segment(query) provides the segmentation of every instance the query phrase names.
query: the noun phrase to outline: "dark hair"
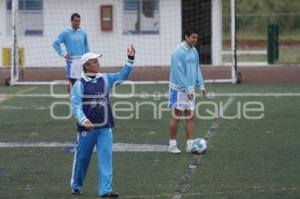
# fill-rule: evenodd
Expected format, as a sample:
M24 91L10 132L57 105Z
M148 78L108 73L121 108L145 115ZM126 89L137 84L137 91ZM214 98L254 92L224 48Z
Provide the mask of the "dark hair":
M184 40L186 35L187 36L189 37L192 33L193 35L193 33L198 34L198 31L194 28L188 27L184 29L183 34Z
M83 72L86 72L86 67L89 63L89 61L88 61L84 64L83 64L82 68L83 66Z
M73 13L71 16L71 21L73 21L75 17L81 18L79 17L81 16L77 13Z
M86 64L85 64L81 67L83 67L83 71L85 74L86 70Z

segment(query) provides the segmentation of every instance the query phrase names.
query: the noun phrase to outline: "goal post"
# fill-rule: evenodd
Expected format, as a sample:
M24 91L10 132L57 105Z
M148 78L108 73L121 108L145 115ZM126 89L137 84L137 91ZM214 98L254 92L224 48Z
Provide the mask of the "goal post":
M17 27L16 23L17 21L18 7L19 5L18 0L14 0L12 1L11 18L11 25L12 23L11 32L11 62L10 81L10 85L13 85L18 81L19 77L19 61L18 63L19 57L18 49L17 36L17 30L16 32Z
M236 25L236 0L231 0L231 36L231 42L232 60L232 64L231 75L232 83L236 83L240 82L240 79L238 79L237 70L237 42Z
M181 41L182 25L184 23L193 25L198 24L200 28L205 26L208 30L201 35L199 40L205 40L200 44L199 53L201 58L200 64L212 70L219 66L227 67L230 71L230 75L221 78L205 79L206 83L238 83L237 65L236 22L236 0L227 0L226 9L231 11L225 17L223 0L204 0L202 4L195 1L195 6L205 6L200 9L210 9L210 17L204 16L195 9L192 15L187 18L183 19L183 0L135 0L113 1L102 0L103 2L90 1L85 4L78 0L73 1L69 0L55 0L55 2L50 0L36 0L30 2L40 2L38 6L26 4L26 0L5 0L11 3L11 8L7 12L11 18L11 60L10 85L48 85L53 82L47 81L32 81L19 78L20 73L19 58L19 46L25 49L26 62L24 67L37 68L58 67L62 68L65 64L63 59L57 55L51 45L51 43L62 30L70 25L69 17L72 13L76 12L80 13L82 20L82 27L87 33L91 51L104 53L104 60L103 67L109 67L122 66L124 59L124 53L118 53L124 51L125 47L131 43L135 44L138 52L136 63L137 67L169 67L169 62L172 52ZM99 16L101 16L99 7L103 4L112 4L114 11L114 23L112 32L101 30ZM140 81L136 84L159 84L168 83L167 79L163 81L153 79L153 81ZM230 59L224 60L224 51L231 53ZM230 45L223 40L230 39ZM207 54L209 58L205 61ZM120 55L115 56L115 52ZM30 19L34 22L29 23ZM210 27L207 27L208 22ZM21 6L18 4L22 2ZM155 60L151 59L153 56Z

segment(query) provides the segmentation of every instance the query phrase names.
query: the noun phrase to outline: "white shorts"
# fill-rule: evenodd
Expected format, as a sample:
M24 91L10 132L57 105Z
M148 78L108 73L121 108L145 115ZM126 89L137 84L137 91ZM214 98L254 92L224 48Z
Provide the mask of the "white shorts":
M78 59L73 58L73 59L67 61L66 68L66 76L67 78L80 79L82 77L82 73L83 71L80 59L76 58Z
M178 91L173 89L169 89L169 100L168 107L172 109L174 109L174 108L182 111L187 110L195 110L195 98L193 99L188 99L187 94L183 92Z

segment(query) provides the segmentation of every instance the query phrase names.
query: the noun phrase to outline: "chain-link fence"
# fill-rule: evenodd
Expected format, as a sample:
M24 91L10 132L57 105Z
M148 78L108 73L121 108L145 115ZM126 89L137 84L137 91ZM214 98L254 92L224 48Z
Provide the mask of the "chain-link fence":
M296 64L300 63L300 11L300 1L290 0L236 0L237 10L236 18L237 22L237 45L239 52L239 62L258 62L262 64ZM230 29L228 29L230 20L226 20L226 18L230 18L229 10L225 10L225 19L223 27L227 33L225 37L228 37ZM276 31L272 33L272 27L279 30L278 41L275 41L273 47L270 39L274 38L277 39ZM278 57L272 57L272 49L278 47ZM230 41L226 40L224 46L230 45ZM224 5L229 1L223 1ZM224 10L228 6L223 6Z

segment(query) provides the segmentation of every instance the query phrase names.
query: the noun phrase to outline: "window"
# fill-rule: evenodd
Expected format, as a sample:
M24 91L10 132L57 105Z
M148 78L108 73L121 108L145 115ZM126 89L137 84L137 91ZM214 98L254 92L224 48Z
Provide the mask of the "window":
M126 34L158 34L159 32L159 0L124 0L123 13L124 11L123 24L123 33Z
M30 36L42 36L43 34L43 0L19 0L18 3L18 11L17 26L18 32L17 34L21 36L23 35ZM6 0L7 19L7 32L9 36L11 33L11 17L12 1L10 0Z
M40 0L19 0L19 10L43 10L43 2ZM6 3L7 10L11 10L12 8L12 2L11 0L7 0Z

